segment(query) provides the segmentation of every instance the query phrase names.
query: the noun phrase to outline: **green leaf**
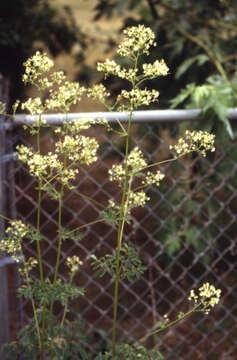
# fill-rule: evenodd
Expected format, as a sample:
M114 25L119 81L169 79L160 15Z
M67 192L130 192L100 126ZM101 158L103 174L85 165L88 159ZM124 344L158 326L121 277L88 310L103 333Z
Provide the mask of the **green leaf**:
M212 95L215 94L215 89L212 85L208 84L203 84L205 85L197 86L196 86L192 94L192 101L196 108L204 107L203 110L204 111L205 111L213 105L213 99Z
M170 233L167 237L165 242L166 244L168 254L171 255L175 254L179 249L180 251L181 243L180 245L180 240L178 236L172 233Z
M60 198L60 194L55 188L52 184L48 183L44 184L41 188L41 190L45 191L51 199L56 200L58 200Z
M229 121L227 117L227 112L228 108L227 104L223 101L223 98L224 94L220 94L220 96L218 96L217 95L216 100L213 105L213 108L218 117L224 124L226 128L226 130L232 140L234 138L234 134L233 133L232 128Z
M194 92L195 88L195 83L190 83L183 89L180 92L175 98L170 101L171 107L171 109L175 108L182 103Z
M25 281L18 291L19 295L23 296L27 299L34 299L39 302L40 305L47 304L55 301L59 301L64 307L69 299L73 299L79 296L84 295L84 289L80 287L72 285L69 283L64 283L59 279L55 282L51 282L50 279L46 279L43 285L41 284L40 280L30 281Z
M186 238L187 243L189 243L193 246L195 250L199 252L199 251L201 247L202 243L201 239L199 239L199 232L197 228L193 226L190 226L185 232L184 234Z
M117 224L119 220L118 218L119 216L118 217L118 212L117 212L114 210L110 208L107 209L101 212L101 214L105 219L107 221L113 224Z
M70 239L75 241L76 242L77 242L84 238L86 234L81 232L82 231L76 230L78 231L71 231L65 228L61 227L60 236L61 234L61 239L64 240Z
M175 78L178 79L196 62L201 66L202 65L207 61L209 60L209 58L208 56L204 54L202 54L186 59L178 68L175 75Z
M126 244L121 248L120 257L120 276L122 279L126 279L130 282L134 281L135 278L139 278L143 274L146 269L139 257L136 250L133 246L128 246L130 245ZM90 255L93 260L92 265L96 271L96 276L101 277L105 275L105 273L109 273L111 276L115 276L116 268L116 253L112 254L106 254L104 257L98 258L94 255Z

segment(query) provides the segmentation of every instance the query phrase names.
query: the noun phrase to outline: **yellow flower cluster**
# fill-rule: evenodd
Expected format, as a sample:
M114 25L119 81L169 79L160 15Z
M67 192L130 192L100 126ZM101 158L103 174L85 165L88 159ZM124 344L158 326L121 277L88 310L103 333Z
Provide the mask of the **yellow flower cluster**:
M213 308L219 302L221 294L221 290L219 289L215 289L215 287L214 286L209 284L210 283L205 283L198 289L199 293L197 296L194 290L191 290L188 300L193 300L195 304L196 304L200 303L201 307L201 311L204 311L207 315L210 311L212 307Z
M166 176L163 174L162 174L158 169L157 172L153 173L149 171L146 173L145 180L142 181L143 184L147 185L156 184L154 185L158 186L160 185L160 181Z
M29 168L31 175L38 177L42 176L46 176L50 173L48 173L48 169L52 169L51 170L55 169L59 172L63 171L62 170L62 165L57 156L57 154L53 154L50 152L46 155L42 155L38 153L34 153L31 149L24 145L19 145L21 146L17 146L17 153L19 160L20 160L26 164Z
M31 271L38 263L37 259L36 259L32 257L28 258L25 262L24 260L23 267L21 268L19 268L19 272L22 276L23 277L27 276L30 270Z
M105 77L107 77L109 74L118 75L121 69L120 65L119 65L113 60L105 59L107 60L103 63L97 63L97 70L105 73Z
M122 105L118 108L122 111L125 111L131 108L132 109L137 108L144 105L149 105L153 102L158 102L159 92L153 89L152 90L142 89L137 88L129 91L125 90L122 90L120 94L118 95L117 100L118 103L122 102L122 104L124 100L129 104L125 105Z
M129 67L123 67L113 60L107 59L104 63L98 62L97 67L98 71L104 72L105 78L111 75L115 75L120 78L128 80L132 85L132 90L122 90L116 99L115 104L118 108L119 111L132 111L141 106L147 106L158 100L159 92L155 90L140 89L139 86L146 80L155 78L159 76L164 76L168 74L169 69L164 60L157 60L152 64L143 64L143 72L139 70L138 64L139 58L142 54L149 54L149 50L152 45L156 46L155 39L155 35L151 29L146 27L143 25L137 25L139 26L129 28L123 31L125 36L118 48L118 55L130 57L132 61L132 65ZM104 104L107 94L105 88L102 86L98 87L88 91L88 96L91 96Z
M110 176L110 181L115 181L121 184L125 177L125 171L122 165L120 164L113 164L111 170L110 168L108 172Z
M27 60L24 64L25 68L25 72L23 76L23 82L35 85L42 95L42 92L47 89L49 90L49 95L45 102L42 101L42 97L30 98L22 104L21 108L29 111L31 115L40 115L56 109L65 113L69 112L72 105L74 105L81 100L81 95L85 92L85 88L79 86L79 83L66 81L66 77L62 71L56 72L50 72L54 64L52 60L48 58L46 54L41 54L40 52L36 52L36 54ZM40 125L38 121L34 124L37 126L41 126L43 122L41 118ZM61 85L63 81L65 84Z
M144 207L147 201L151 200L150 199L146 194L144 191L135 191L137 192L132 191L129 193L128 200L128 208L127 212L130 213L131 209L135 207Z
M69 257L67 258L66 263L67 267L70 269L70 273L73 274L76 272L83 263L78 256L74 255L75 256Z
M99 145L97 141L93 138L88 137L81 135L76 135L72 136L67 134L63 139L57 142L55 147L55 151L57 155L63 154L67 155L68 159L79 164L86 164L88 165L97 160L97 155L96 155Z
M145 178L141 181L143 187L153 184L159 186L161 181L165 176L158 170L155 174L149 171L145 174L143 172L147 166L147 161L146 161L142 152L138 147L135 147L130 153L127 158L127 164L122 164L112 165L112 168L109 170L110 180L118 182L119 186L122 186L126 176L126 167L127 169L127 175L129 178L129 182L131 186L134 178L137 176ZM131 209L138 206L144 206L149 199L149 198L144 191L137 191L129 190L127 197L127 207L126 212L130 213ZM113 201L109 201L109 206L113 209L119 210L119 208Z
M132 175L134 174L143 168L147 167L147 163L141 150L137 147L133 148L128 156L127 161L127 165L129 170L129 174Z
M53 84L57 84L59 85L64 81L66 80L66 76L65 76L64 72L60 71L56 72L54 72L51 74L52 86Z
M105 77L106 79L108 75L115 75L123 79L127 79L128 81L133 82L135 79L137 75L138 69L131 69L121 68L120 64L119 66L114 60L105 59L107 60L103 63L98 63L97 66L97 70L105 73Z
M63 127L56 127L54 131L56 135L57 134L65 135L69 134L72 136L77 136L79 132L89 129L92 125L102 125L106 127L110 128L110 126L108 122L105 118L97 119L91 118L87 117L89 118L73 119L74 120L64 122Z
M110 93L106 91L106 89L104 85L102 84L96 84L98 85L94 85L91 89L88 89L87 95L89 96L87 97L92 97L93 99L98 101L104 103L106 98L110 96Z
M147 163L141 150L137 147L135 147L130 153L127 160L128 176L132 177L138 172L142 169L147 166ZM124 165L119 164L117 165L114 164L110 170L109 169L110 179L112 181L116 181L120 183L124 182L125 176L125 170Z
M74 105L79 101L81 100L81 95L85 92L85 88L79 86L79 83L75 82L70 82L66 81L64 84L57 89L50 89L49 96L45 103L46 109L51 110L56 110L54 109L60 110L66 113L68 113L72 105Z
M125 37L119 46L117 51L119 55L127 57L132 57L136 56L136 53L143 53L149 55L149 50L151 46L155 46L156 45L155 40L155 35L153 31L149 28L144 26L145 25L137 25L139 26L135 26L125 29L123 33L124 33Z
M45 108L41 101L42 100L38 97L34 98L30 98L25 102L21 104L21 109L24 110L26 110L25 109L29 111L31 115L40 115L44 113L45 112Z
M141 150L137 147L135 147L128 156L127 160L127 164L128 176L132 179L138 173L142 171L147 167L147 163ZM125 164L114 164L109 171L110 181L115 181L122 184L125 178ZM159 187L160 181L166 176L158 170L154 173L149 171L145 174L142 173L139 175L145 178L141 183L146 186L149 185L154 184Z
M11 224L6 230L6 238L1 240L0 243L0 248L1 250L6 252L17 262L19 262L23 260L22 247L22 239L28 234L29 230L29 226L24 224L21 220L13 220L9 223Z
M150 199L146 194L144 191L130 191L128 195L125 210L126 215L131 213L131 210L136 207L141 207L145 206L146 202L150 200ZM108 202L109 207L119 212L121 210L120 206L115 203L111 198Z
M99 145L96 139L79 134L81 130L86 130L93 124L98 124L110 127L106 119L100 119L96 120L91 118L86 118L79 120L74 120L70 122L65 122L63 127L57 127L55 130L55 134L60 136L58 140L55 144L55 153L49 152L47 154L43 155L36 152L24 145L17 146L17 151L18 158L28 166L31 174L48 182L50 182L52 178L69 187L69 182L75 179L79 171L77 166L84 164L88 165L97 160L97 152ZM69 161L66 168L64 161L62 161L61 155L64 155Z
M161 61L157 60L152 64L143 64L143 68L144 76L149 78L152 79L161 76L165 76L169 73L169 69L164 60L162 59Z
M22 79L25 84L29 83L30 84L37 84L38 81L38 83L40 88L45 89L49 84L48 78L42 77L43 74L49 72L54 65L54 62L50 59L49 59L45 53L43 54L38 51L37 51L35 55L34 55L30 58L23 64L25 68L25 72Z
M200 131L192 131L186 130L185 135L184 137L178 140L178 144L173 146L171 144L170 147L171 151L173 148L179 157L179 155L184 155L191 152L197 151L201 153L205 158L206 154L206 151L210 150L212 152L216 151L214 145L215 135L208 133L209 132L198 130Z

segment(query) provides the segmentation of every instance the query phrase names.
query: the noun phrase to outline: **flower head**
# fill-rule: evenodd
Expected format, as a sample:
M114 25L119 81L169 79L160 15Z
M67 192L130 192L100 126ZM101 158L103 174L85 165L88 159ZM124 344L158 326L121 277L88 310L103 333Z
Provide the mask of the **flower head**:
M165 76L168 74L169 70L169 69L164 60L162 59L161 61L157 60L152 64L143 64L143 68L144 76L149 78L152 79L161 76Z
M155 40L155 35L153 31L148 27L146 27L143 25L140 25L136 26L130 27L126 29L123 32L125 36L124 38L119 46L118 51L117 51L119 55L124 56L131 57L136 56L137 53L143 53L147 55L149 55L149 50L151 46L155 46L156 45Z
M66 263L67 267L70 269L70 273L73 274L76 272L83 263L78 256L74 255L75 256L69 257L67 258Z
M28 234L29 230L29 226L25 224L20 220L13 220L10 222L10 226L6 229L6 238L1 240L0 241L0 248L3 252L4 251L10 255L17 262L18 262L22 261L23 257L22 250L22 239Z
M71 106L74 105L81 100L81 95L85 92L85 88L79 86L79 83L75 82L69 82L67 81L57 89L50 89L50 96L48 99L47 98L45 103L48 110L55 110L53 109L61 110L67 114L70 110Z
M120 94L118 95L117 99L118 103L123 103L122 104L119 109L122 111L126 111L131 108L137 108L144 105L148 106L149 105L153 102L158 102L159 92L153 89L154 90L142 89L137 88L129 91L125 90L122 90ZM124 102L126 103L124 105L123 102Z
M209 149L212 152L216 151L215 150L214 143L215 135L208 133L209 132L198 130L200 131L192 131L186 130L185 135L184 137L178 140L178 144L173 146L171 144L170 149L176 150L175 151L178 156L180 155L184 155L191 152L196 151L201 153L205 158L206 154L206 153Z
M215 306L219 302L221 293L221 289L215 289L215 287L214 286L209 284L210 283L204 283L198 290L199 294L196 294L194 290L191 290L190 293L188 300L193 300L195 304L199 303L201 307L201 311L205 312L207 314L210 312L211 308Z
M98 85L94 85L92 88L88 89L88 97L92 97L94 99L103 103L104 103L106 98L110 96L110 93L106 91L106 89L104 85L102 84L96 84Z
M29 83L30 84L38 85L43 89L51 85L49 81L46 77L42 77L43 75L44 74L49 72L54 65L54 62L50 59L48 57L45 53L41 53L37 50L36 54L31 57L23 64L25 68L25 72L22 79L25 84Z

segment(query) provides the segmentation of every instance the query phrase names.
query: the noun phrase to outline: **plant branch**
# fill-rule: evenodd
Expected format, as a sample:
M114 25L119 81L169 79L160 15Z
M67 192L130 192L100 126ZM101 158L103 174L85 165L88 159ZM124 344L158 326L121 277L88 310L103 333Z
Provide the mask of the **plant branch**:
M176 319L175 320L170 322L166 325L163 326L165 327L160 328L155 330L150 333L149 333L137 340L133 343L133 346L138 343L142 342L151 336L152 336L164 331L170 327L173 326L191 314L197 310L197 308L201 306L203 304L200 302L189 311L186 313L181 315Z

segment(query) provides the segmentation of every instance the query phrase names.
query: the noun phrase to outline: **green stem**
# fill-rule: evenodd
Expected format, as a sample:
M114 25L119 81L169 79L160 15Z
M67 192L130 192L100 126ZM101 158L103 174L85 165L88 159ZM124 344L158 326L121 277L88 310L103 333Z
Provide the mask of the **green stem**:
M60 326L62 329L65 320L68 309L68 300L67 300L65 305L63 314ZM71 273L70 280L69 279L69 284L71 285L73 280L74 274L75 273Z
M59 204L58 209L59 207L58 224L58 232L59 236L58 241L57 255L55 269L54 278L53 282L55 283L57 279L59 268L60 259L61 255L62 237L62 233L61 229L62 225L62 198L64 189L64 185L61 185L60 195L59 200Z
M150 333L149 333L137 340L133 343L133 346L145 340L149 337L157 334L164 331L170 327L175 325L175 324L179 322L197 310L198 307L202 305L202 303L200 302L189 311L181 316L179 317L175 320L169 323L163 327L155 330Z
M118 299L119 282L120 268L120 257L121 247L123 235L125 220L124 218L125 214L126 203L126 199L128 184L128 168L127 163L129 148L129 138L131 127L131 122L133 114L133 109L131 109L130 112L126 139L125 158L125 179L123 187L123 191L121 204L120 217L121 218L118 229L117 245L116 254L116 265L115 278L114 295L113 314L113 318L112 341L112 357L114 357L116 352L116 339L117 321Z
M57 255L55 269L53 283L55 284L57 280L59 269L61 253L62 243L62 211L63 201L64 189L64 185L62 182L59 195L59 203L58 207L59 211L58 218L58 238ZM50 317L52 323L53 310L53 306L54 304L53 300L50 304ZM64 169L66 169L67 165L67 159L65 153L64 155L63 163L64 165Z
M43 179L39 178L38 183L38 198L37 217L37 223L36 227L38 235L40 235L40 224L41 206L41 194L42 180ZM40 242L40 236L38 236L36 242L37 248L37 252L39 264L40 278L41 284L43 287L44 283L44 277L43 268L41 251ZM39 129L37 135L37 150L39 154L40 152L40 126L39 124Z
M38 235L37 239L36 240L37 254L39 265L40 279L42 290L44 287L44 278L43 267L41 250L40 241L40 225L41 205L41 194L42 190L41 189L42 185L42 181L41 176L38 180L38 198L37 219L37 223L36 227ZM44 345L45 327L45 313L46 307L45 302L43 306L42 319L41 317L42 323L42 334L41 338L40 355L40 360L43 360ZM40 132L41 118L41 114L39 118L39 123L37 135L37 150L40 155Z
M106 220L104 219L97 219L99 220L95 220L88 223L82 225L72 230L67 232L66 234L68 235L85 227L87 227L96 223L103 222Z
M40 350L42 345L41 340L40 329L37 315L35 303L31 289L31 286L29 284L29 275L27 269L28 268L24 268L26 269L25 273L26 275L26 279L28 284L28 288L31 296L31 301L33 312L34 320L37 333L39 348Z

